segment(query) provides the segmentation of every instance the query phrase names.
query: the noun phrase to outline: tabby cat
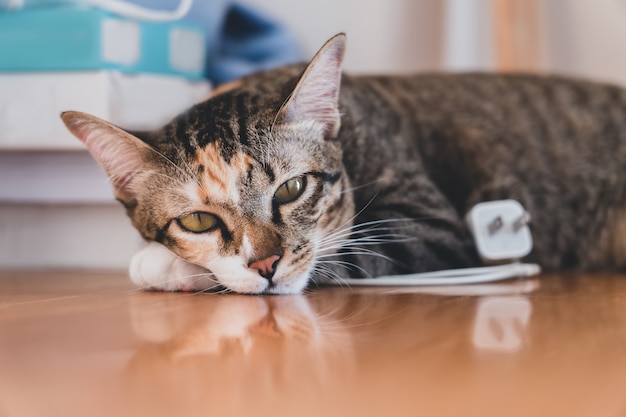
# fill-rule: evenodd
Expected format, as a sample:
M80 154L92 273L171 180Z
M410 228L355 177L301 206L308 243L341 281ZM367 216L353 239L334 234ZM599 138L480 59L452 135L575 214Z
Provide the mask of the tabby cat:
M528 259L547 269L617 269L626 266L626 116L626 91L615 87L557 77L504 74L427 74L415 76L348 76L341 73L346 37L341 33L328 41L307 66L293 65L252 75L219 89L210 99L189 109L160 130L149 132L129 132L79 111L63 113L62 118L71 132L83 141L111 179L118 198L142 236L150 243L131 261L130 278L139 285L164 290L200 291L218 288L243 293L298 293L312 282L473 266L481 264L464 219L466 211L478 202L509 198L519 200L534 217L534 249Z

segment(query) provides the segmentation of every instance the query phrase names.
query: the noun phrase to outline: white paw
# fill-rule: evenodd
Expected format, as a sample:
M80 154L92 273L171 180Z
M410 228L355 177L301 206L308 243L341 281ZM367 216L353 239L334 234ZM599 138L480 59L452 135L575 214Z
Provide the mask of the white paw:
M164 246L156 242L152 242L135 254L130 262L129 273L131 281L141 287L167 291L200 291L215 287L216 283L209 271L201 267L186 261L176 255Z

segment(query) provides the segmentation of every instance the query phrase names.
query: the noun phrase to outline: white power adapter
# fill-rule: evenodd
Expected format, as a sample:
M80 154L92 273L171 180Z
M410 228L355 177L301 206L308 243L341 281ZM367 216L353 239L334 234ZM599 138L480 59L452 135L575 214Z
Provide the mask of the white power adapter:
M523 257L529 254L532 249L532 239L529 227L530 216L519 202L512 200L500 200L476 204L468 213L466 219L474 237L479 255L486 264L501 263L505 264L484 267L453 269L431 272L357 279L343 279L333 283L339 285L346 284L350 286L428 286L473 284L490 282L519 277L529 277L538 274L541 270L538 265L517 262Z
M479 255L485 263L501 263L505 261L512 261L520 259L529 254L533 247L532 237L528 225L530 221L530 216L519 202L512 200L500 200L496 201L478 203L467 213L466 220L473 235Z

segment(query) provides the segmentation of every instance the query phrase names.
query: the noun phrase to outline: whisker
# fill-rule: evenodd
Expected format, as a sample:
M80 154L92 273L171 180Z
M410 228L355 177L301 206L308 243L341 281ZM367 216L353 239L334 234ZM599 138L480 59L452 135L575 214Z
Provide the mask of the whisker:
M337 282L341 287L351 287L339 274L327 267L323 265L316 265L313 270L314 274L321 275L331 281ZM313 283L320 284L317 282L315 282L314 275L312 279Z
M402 234L398 234L382 233L383 234L375 235L377 234L352 237L348 238L349 234L334 237L334 238L319 242L321 248L331 247L335 245L348 245L356 243L386 243L403 242L415 240L415 237Z
M338 229L324 236L321 240L331 238L337 235L344 234L350 234L355 232L364 231L376 231L376 229L368 229L369 227L373 227L381 225L388 223L397 223L402 222L408 220L404 218L399 218L397 219L385 219L368 221L368 222L359 223ZM389 230L380 228L382 229L377 230Z
M379 236L368 236L360 238L351 239L341 242L342 241L334 242L328 242L328 245L321 246L323 249L336 247L337 248L342 248L358 246L371 246L392 243L398 243L414 241L417 239L413 237L401 235L381 235Z
M231 290L227 288L220 284L216 284L212 286L204 289L193 292L193 295L206 293L223 294L232 292ZM214 290L219 289L216 291Z
M334 256L359 255L362 255L378 257L394 263L396 262L394 259L386 255L381 254L375 251L370 250L363 248L357 248L330 255L323 255L318 258L323 259L331 258Z
M336 265L344 268L348 270L352 270L353 269L357 270L361 272L367 277L371 277L371 274L366 270L362 267L358 265L348 261L343 261L338 260L334 261L318 261L319 263L323 265L323 264Z
M383 178L379 178L379 179L362 184L347 188L346 189L341 191L342 195L343 193L352 192L373 185L374 185L384 180Z

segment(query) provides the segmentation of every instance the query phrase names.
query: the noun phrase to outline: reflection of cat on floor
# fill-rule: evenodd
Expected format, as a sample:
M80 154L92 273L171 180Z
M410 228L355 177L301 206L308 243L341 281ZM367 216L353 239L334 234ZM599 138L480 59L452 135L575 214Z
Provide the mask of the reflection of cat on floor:
M278 391L283 392L287 402L325 390L324 381L331 379L354 378L350 337L339 321L333 321L331 315L314 310L305 296L265 297L233 296L175 296L171 298L154 297L149 293L143 293L132 299L131 312L133 331L141 343L131 361L124 377L133 396L138 399L144 395L168 402L193 401L192 392L211 390L211 397L236 402L244 398L255 398L260 401Z
M265 338L302 344L314 348L320 348L324 338L316 314L303 296L256 298L233 295L226 297L190 297L182 303L164 307L160 302L156 303L150 298L145 299L141 298L131 308L133 330L143 341L167 343L169 355L173 358L205 354L218 355L238 344L246 354L258 339ZM198 310L204 312L203 317L197 317ZM203 304L202 309L198 309L198 304Z

